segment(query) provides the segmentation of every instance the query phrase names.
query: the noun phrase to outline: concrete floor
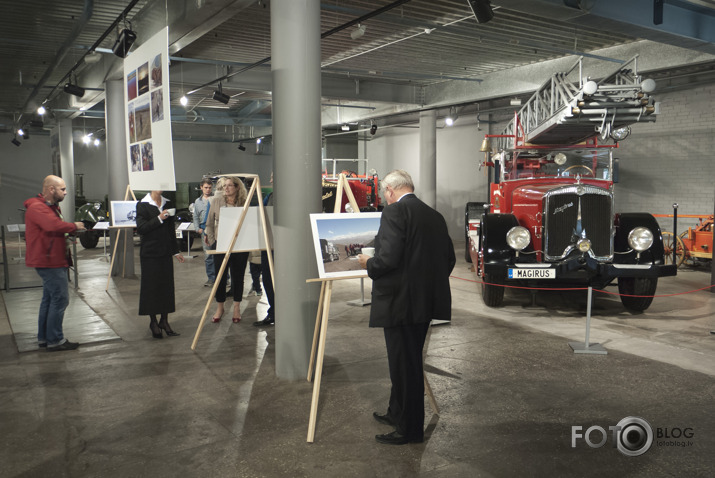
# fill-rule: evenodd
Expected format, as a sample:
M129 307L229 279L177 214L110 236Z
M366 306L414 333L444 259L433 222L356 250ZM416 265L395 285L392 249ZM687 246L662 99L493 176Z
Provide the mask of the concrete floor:
M255 298L245 299L242 323L206 324L196 353L189 349L209 292L201 258L176 266L176 291L181 303L170 321L181 337L152 339L146 318L137 316L139 279L114 279L105 293L108 265L100 249L80 251L80 298L122 339L81 346L78 351L50 353L41 350L19 353L4 307L0 307L0 476L5 477L225 477L359 477L384 476L465 477L562 476L713 476L715 442L715 336L709 333L714 328L715 294L701 292L656 299L649 310L637 316L625 311L617 297L595 293L590 340L606 347L608 355L574 355L567 342L585 340L585 292L539 292L536 308L524 307L531 301L528 292L507 290L505 306L496 310L484 307L469 264L458 262L452 281L453 323L433 327L425 366L442 414L434 415L427 404L427 440L422 444L394 446L376 444L373 435L390 431L372 419L372 411L384 411L390 390L382 330L367 328L369 308L349 306L346 302L360 298L360 281L338 281L334 288L315 442L306 444L312 384L306 381L286 381L275 377L275 335L290 314L278 315L278 326L260 330L250 324L265 315L266 305ZM656 435L691 430L690 439L658 439L643 456L627 457L615 449L611 436L603 448L590 448L581 438L572 449L572 427L611 426L632 415L645 418ZM658 294L685 292L709 285L709 271L684 270L675 278L662 279ZM35 317L37 308L29 302L25 315Z

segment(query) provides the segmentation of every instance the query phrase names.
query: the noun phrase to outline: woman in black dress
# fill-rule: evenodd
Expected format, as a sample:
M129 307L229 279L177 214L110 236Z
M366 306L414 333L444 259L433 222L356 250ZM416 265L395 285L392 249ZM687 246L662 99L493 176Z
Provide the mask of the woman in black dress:
M174 217L171 211L175 212L172 203L161 195L163 191L151 191L136 206L137 218L137 231L141 237L140 261L141 265L141 277L139 311L139 315L150 315L150 329L154 338L163 338L162 330L169 336L175 336L180 335L172 330L168 322L168 314L175 311L175 299L172 256L176 257L179 262L184 263L184 258L180 253L175 237ZM158 323L156 315L161 315Z
M230 176L225 178L223 194L215 196L211 202L206 222L205 237L206 242L212 249L216 248L220 210L224 207L243 207L247 197L246 187L239 177ZM227 269L230 273L232 280L233 308L233 323L238 323L241 319L240 305L243 294L244 278L249 252L230 253ZM217 303L217 308L211 321L215 323L220 321L224 312L224 303L226 299L226 270L219 279L218 274L224 260L225 254L216 254L214 258L214 265L219 285L215 295Z

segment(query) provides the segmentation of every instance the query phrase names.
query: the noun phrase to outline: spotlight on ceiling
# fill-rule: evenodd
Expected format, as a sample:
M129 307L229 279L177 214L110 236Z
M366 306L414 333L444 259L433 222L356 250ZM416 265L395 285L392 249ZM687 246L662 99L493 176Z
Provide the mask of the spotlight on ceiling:
M125 27L120 33L117 38L113 47L112 48L112 52L117 56L121 58L125 58L129 52L130 49L137 37L136 33L129 29Z
M370 128L370 133L371 135L375 135L378 128L379 127L375 124L372 124Z
M46 112L46 108L45 110L44 106L39 106L37 110L37 114L42 115L44 115Z
M11 141L11 143L18 147L21 146L22 143L16 138L18 137L14 137Z
M344 123L341 127L341 130L344 131L349 131L350 129L349 125L345 124Z
M457 120L458 116L455 109L454 108L450 108L449 114L445 119L445 125L448 126L452 126L456 120Z
M180 99L179 101L182 106L186 106L188 103L188 99L184 94Z
M238 150L242 151L246 151L246 148L241 142L238 146Z
M510 100L510 105L513 106L520 106L522 103L520 98L513 98L511 99Z
M63 89L65 93L70 94L76 96L80 98L84 96L85 92L85 89L81 87L70 82L69 82L64 85Z
M217 101L224 104L228 104L230 100L230 96L224 93L223 94L221 82L220 84L219 82L218 89L213 92L213 94L212 98Z
M24 137L26 133L25 132L22 128L18 128L17 133L18 136Z
M352 31L350 35L353 40L355 40L361 37L365 34L366 29L365 25L359 24L358 24L355 30Z
M256 140L256 144L261 144L262 140L262 138L257 138Z
M490 21L494 16L491 5L490 0L467 0L475 16L478 23L486 23Z

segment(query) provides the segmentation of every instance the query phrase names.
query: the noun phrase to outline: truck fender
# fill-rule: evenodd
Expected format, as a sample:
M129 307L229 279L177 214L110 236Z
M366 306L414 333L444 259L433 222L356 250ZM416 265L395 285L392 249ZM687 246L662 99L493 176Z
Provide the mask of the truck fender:
M510 214L487 213L483 217L481 228L481 242L483 253L484 264L505 264L510 262L515 256L515 251L508 246L506 242L506 233L513 227L519 225L518 221L514 215Z
M621 213L615 215L615 225L614 252L623 252L631 249L628 243L628 234L636 227L642 226L650 229L654 236L654 241L652 246L647 250L641 253L639 262L643 263L664 264L664 249L661 231L659 224L653 215L646 213ZM616 254L614 258L614 262L619 263L636 263L636 255L635 251L628 254Z

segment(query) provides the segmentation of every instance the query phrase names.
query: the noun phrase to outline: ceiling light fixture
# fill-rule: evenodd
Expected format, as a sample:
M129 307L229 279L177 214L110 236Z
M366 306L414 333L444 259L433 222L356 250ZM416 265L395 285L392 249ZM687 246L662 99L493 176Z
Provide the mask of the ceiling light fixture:
M73 95L79 97L77 98L81 98L83 97L85 93L85 89L75 84L74 85L71 81L65 84L63 89L65 93Z
M213 94L212 98L217 101L224 104L228 104L230 100L230 96L222 92L222 85L219 81L218 88L218 89L213 92Z
M129 28L126 27L127 22L125 17L125 28L120 32L111 51L117 56L121 58L125 58L128 54L131 47L137 38L137 36L135 32L131 30L131 22L129 22Z
M475 16L478 23L486 23L490 21L494 16L494 14L491 5L490 0L467 0L467 1L473 12Z
M11 140L11 143L18 147L21 146L22 143L19 141L18 140L16 136Z
M520 98L512 98L510 101L510 105L513 106L520 106L522 103Z
M349 125L345 124L344 123L341 127L341 130L344 131L349 131L350 129Z
M242 151L246 151L246 147L241 143L239 143L238 148L238 150Z
M188 103L188 99L185 94L179 99L180 103L182 106L186 106Z
M445 118L445 125L448 126L452 126L456 120L457 120L458 116L454 108L450 107L449 115Z
M257 138L256 140L256 144L261 144L262 140L262 138Z
M370 133L371 135L375 135L378 127L376 124L372 124L370 128Z
M353 40L355 40L361 37L365 34L366 29L365 25L359 24L358 24L355 30L352 31L350 35Z
M17 131L17 135L22 136L20 137L24 137L25 135L25 133L23 129L22 128L18 128Z
M46 108L45 110L44 106L39 106L37 110L37 114L42 115L44 115L46 112Z

